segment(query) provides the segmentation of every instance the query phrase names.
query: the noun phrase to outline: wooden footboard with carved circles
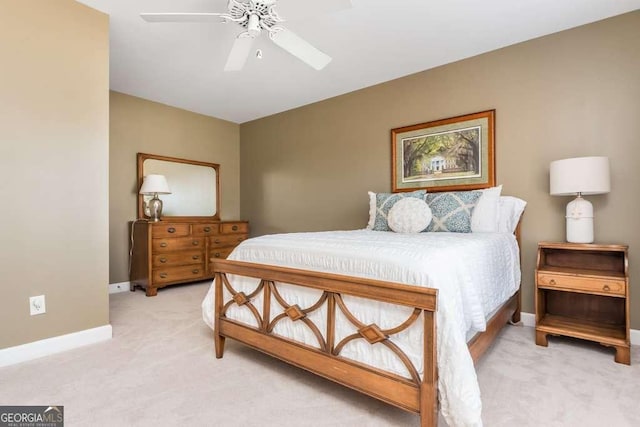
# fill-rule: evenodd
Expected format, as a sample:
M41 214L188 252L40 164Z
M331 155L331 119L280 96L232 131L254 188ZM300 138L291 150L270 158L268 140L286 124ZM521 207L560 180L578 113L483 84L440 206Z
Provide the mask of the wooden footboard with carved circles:
M437 290L361 278L241 262L220 260L214 263L215 277L215 341L216 357L222 358L225 338L232 338L287 362L406 410L421 414L421 426L432 426L437 424L436 323ZM408 307L413 310L404 321L390 328L383 328L376 324L364 324L350 311L343 296L353 296ZM358 340L387 347L400 361L410 375L406 377L349 359L342 355L343 349L350 343ZM406 330L420 321L423 332L422 375L406 353L389 338ZM317 346L308 345L273 333L276 326L285 319L303 324L309 329L317 342ZM280 283L320 290L320 296L314 303L306 307L288 303L279 290ZM260 279L256 288L247 294L236 290L227 275L235 275ZM252 313L256 327L226 317L229 309L235 306L245 307ZM355 328L355 333L340 338L336 337L336 322L337 312ZM319 325L311 319L313 313L326 307L326 324Z
M437 290L388 282L259 264L213 259L215 278L215 301L214 330L216 358L223 356L225 338L232 338L277 358L401 408L419 414L422 427L437 425L438 396L437 391L436 328ZM363 324L351 313L344 301L344 296L353 296L413 308L407 319L394 327L385 329L376 324ZM521 288L498 309L488 321L485 332L477 334L467 343L474 363L484 354L506 324L519 322L521 309ZM403 363L410 376L405 377L345 358L341 354L346 345L354 340L364 340L371 345L381 344L392 351ZM421 321L423 334L422 377L408 356L390 338ZM284 319L305 324L312 332L318 344L317 348L274 334L274 328ZM296 285L321 291L321 295L316 302L306 307L288 303L278 290L278 283ZM237 291L229 281L227 275L236 275L258 279L257 287L247 294ZM250 326L227 317L227 311L233 306L245 306L250 310L257 326ZM339 311L355 328L357 332L336 341L336 315ZM320 327L310 319L311 315L325 304L327 308L326 326ZM272 317L272 295L282 312ZM514 233L520 248L520 221ZM263 305L259 311L254 302L261 300ZM231 297L225 303L223 290Z

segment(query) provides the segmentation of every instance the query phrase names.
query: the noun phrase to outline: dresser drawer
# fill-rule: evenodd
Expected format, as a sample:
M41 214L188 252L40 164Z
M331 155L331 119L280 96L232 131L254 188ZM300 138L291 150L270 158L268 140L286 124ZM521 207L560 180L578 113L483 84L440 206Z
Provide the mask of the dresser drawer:
M152 239L152 250L155 252L165 252L192 249L204 249L205 245L205 237L186 237L184 238L174 238Z
M184 251L182 252L174 252L155 254L152 258L152 263L153 267L162 267L186 265L195 264L199 264L205 261L204 252L202 251Z
M241 242L247 239L247 234L236 234L234 235L223 235L213 236L209 237L209 245L211 249L238 245Z
M226 248L214 249L210 249L209 256L209 260L214 259L226 259L227 256L233 251L234 247L224 247Z
M153 238L174 237L179 237L188 236L190 233L190 224L186 223L153 223Z
M220 232L224 234L237 233L248 233L248 224L244 222L231 222L227 223L220 223Z
M183 281L196 280L205 277L205 271L204 264L197 264L197 265L163 268L153 269L153 280L155 284L160 284L177 281Z
M193 227L193 234L196 235L217 235L219 232L219 223L211 224L203 223L205 224L194 224Z
M604 295L611 295L624 297L626 294L626 286L624 280L603 279L588 277L570 276L548 273L537 273L537 279L538 287L571 291L580 291Z

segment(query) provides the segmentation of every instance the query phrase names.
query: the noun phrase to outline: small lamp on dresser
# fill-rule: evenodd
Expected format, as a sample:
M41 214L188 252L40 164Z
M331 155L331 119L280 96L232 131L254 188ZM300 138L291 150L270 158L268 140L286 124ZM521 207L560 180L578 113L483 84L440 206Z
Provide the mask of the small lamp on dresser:
M550 165L550 194L563 196L576 195L575 199L568 203L566 210L566 241L574 243L590 243L594 242L593 211L593 205L581 196L609 193L610 189L610 166L608 157L579 157L553 161Z
M153 195L153 198L146 203L144 211L149 217L151 221L156 222L160 220L163 205L162 201L158 198L158 194L171 194L171 192L166 179L164 175L150 174L144 177L143 183L138 193L145 195Z

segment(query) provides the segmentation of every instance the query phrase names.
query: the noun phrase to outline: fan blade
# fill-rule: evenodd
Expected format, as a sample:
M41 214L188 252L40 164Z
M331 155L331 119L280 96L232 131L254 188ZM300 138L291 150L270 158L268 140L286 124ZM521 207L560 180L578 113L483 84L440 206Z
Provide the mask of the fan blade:
M203 22L207 23L214 22L222 22L221 16L226 15L222 13L141 13L140 15L146 22Z
M351 8L352 5L350 0L315 0L311 6L308 2L297 0L278 0L276 8L278 14L283 20L287 21L306 18L312 16L317 16Z
M249 36L244 35L244 33L239 36L235 40L224 69L226 71L238 71L242 69L250 53L254 38Z
M289 30L284 28L270 35L273 42L280 47L291 54L312 67L317 70L322 69L333 59Z

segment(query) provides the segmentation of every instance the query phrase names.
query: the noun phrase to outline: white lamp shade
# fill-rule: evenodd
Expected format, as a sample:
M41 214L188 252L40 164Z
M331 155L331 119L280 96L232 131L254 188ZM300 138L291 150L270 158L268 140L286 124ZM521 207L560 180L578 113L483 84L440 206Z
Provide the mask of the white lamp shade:
M601 194L610 192L610 170L609 159L606 157L580 157L553 161L550 165L550 195L574 195L580 193L583 195Z
M171 194L171 192L166 179L164 175L151 174L144 177L144 180L139 192L141 194Z

